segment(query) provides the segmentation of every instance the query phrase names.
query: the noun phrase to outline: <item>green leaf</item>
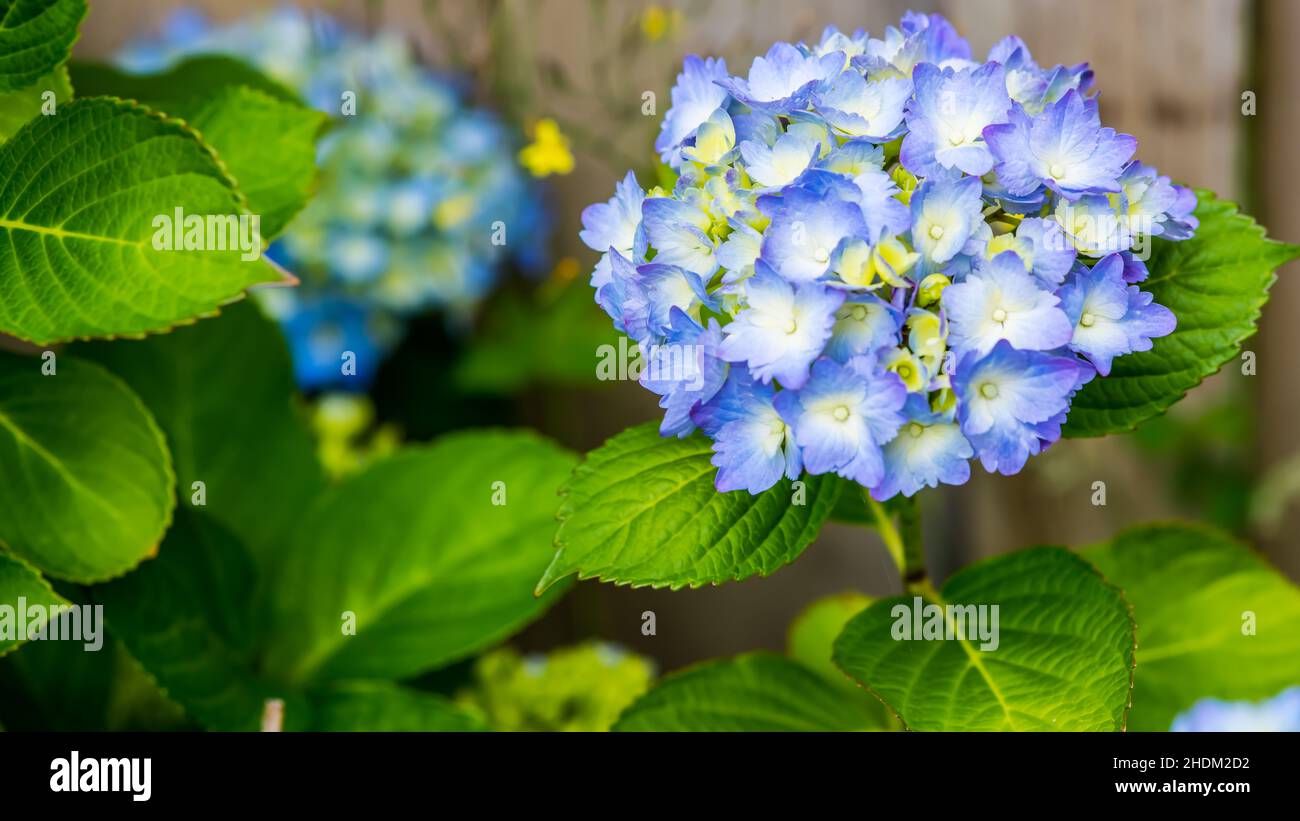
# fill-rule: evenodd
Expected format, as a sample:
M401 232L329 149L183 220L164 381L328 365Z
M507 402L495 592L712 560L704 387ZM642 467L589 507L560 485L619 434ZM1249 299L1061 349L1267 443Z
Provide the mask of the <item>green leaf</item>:
M869 606L872 600L867 596L854 592L845 592L818 599L802 611L791 624L787 634L787 652L790 657L825 676L829 681L857 690L856 684L835 665L832 659L832 649L834 642L850 619Z
M455 380L466 391L492 393L513 393L534 383L567 384L595 387L602 376L601 367L615 369L619 360L620 336L593 300L591 289L576 281L548 300L540 296L525 297L512 293L502 294L487 306L483 328L456 368ZM636 344L623 341L624 351L636 352ZM547 339L546 345L534 344L537 339Z
M1200 226L1193 238L1178 242L1155 240L1148 265L1150 277L1141 287L1175 314L1178 328L1168 336L1154 340L1153 349L1117 358L1110 376L1093 380L1075 396L1063 434L1072 437L1088 437L1126 431L1160 414L1240 352L1241 342L1252 334L1278 267L1300 255L1300 247L1267 240L1264 229L1230 202L1219 200L1210 192L1200 190L1197 210Z
M56 360L56 375L41 375L45 360L0 353L0 541L49 576L84 583L101 581L127 571L156 549L169 523L175 503L171 459L157 425L138 397L120 380L97 365L65 356Z
M223 56L201 56L185 61L161 75L132 75L107 66L74 63L71 69L74 82L81 96L104 95L134 99L154 109L186 121L214 149L247 198L250 211L261 216L261 236L268 239L280 233L291 218L306 204L317 184L315 140L328 120L326 115L303 104L292 93L245 63Z
M787 636L787 655L823 676L830 682L845 689L863 702L873 719L875 728L894 730L901 728L898 721L876 696L864 690L835 665L832 658L834 642L850 619L870 605L871 598L855 592L846 592L821 598L804 609L790 626Z
M843 490L839 493L836 504L829 517L831 521L858 526L875 527L875 521L863 495L864 489L857 483L841 477L836 477ZM884 503L887 507L893 500Z
M158 103L194 106L200 98L232 86L244 86L260 91L282 102L303 106L303 100L290 89L242 60L218 54L205 54L188 58L161 73L145 74L128 73L107 64L72 61L69 68L80 96L113 96L132 99L153 107ZM181 116L167 109L162 109L176 116Z
M588 455L561 491L566 498L558 514L561 523L555 538L557 553L538 585L540 591L569 574L636 586L682 588L771 573L795 559L808 546L835 505L841 486L832 475L802 478L804 499L786 478L760 495L739 491L719 494L714 486L711 441L699 434L683 439L659 437L656 423L647 423L619 434Z
M52 71L67 60L87 9L85 0L0 0L0 92L7 92L25 88Z
M41 617L32 623L27 624L26 631L27 636L44 626L48 619L48 608L52 605L68 605L67 600L57 594L35 569L18 557L0 551L0 607L6 606L13 609L15 623L7 625L0 618L0 657L22 644L27 639L18 637L17 620L22 618L20 612L28 605L39 605L42 609L38 613Z
M241 250L161 250L154 248L155 217L174 217L178 208L185 216L247 215L247 204L213 151L187 126L133 103L109 98L76 99L60 108L59 116L35 118L0 148L0 248L8 247L0 256L0 331L42 344L74 338L141 335L211 314L255 283L282 280L283 274L265 259L241 260Z
M202 510L229 528L265 566L275 554L283 551L284 539L323 487L324 480L311 435L293 404L294 386L290 356L280 331L251 301L233 306L218 320L131 342L99 342L77 347L75 351L104 365L130 383L153 413L168 440L175 465L179 498L186 507L193 501L196 482L202 482L206 505Z
M163 692L207 728L222 730L255 730L266 694L254 680L251 668L259 629L253 615L255 569L251 559L235 537L205 516L181 509L157 557L123 578L91 588L92 601L102 605L111 630L158 683Z
M528 432L478 431L450 435L427 447L411 448L372 464L364 472L326 491L300 524L272 591L276 618L267 658L271 674L286 681L408 677L460 659L499 641L541 613L556 598L535 599L531 585L547 564L556 489L574 464L574 456L552 443ZM345 634L347 613L355 614L355 635Z
M98 652L86 652L83 643L69 641L35 641L0 659L0 719L9 730L51 732L77 731L82 732L107 730L117 659L108 641Z
M28 87L22 89L0 93L0 143L5 140L32 119L43 114L44 96L46 92L53 92L57 113L57 105L70 99L73 92L66 67L60 66Z
M45 732L164 731L199 728L188 721L178 706L163 697L153 680L112 636L102 637L103 643L99 650L88 651L82 642L58 641L33 641L0 661L0 719L9 730Z
M866 703L797 662L771 653L753 653L730 659L710 662L669 675L622 713L614 731L745 732L796 731L800 732L873 730L879 726Z
M309 694L308 698L311 715L309 730L321 732L470 732L487 730L480 719L440 696L411 689L387 682L352 682L337 685Z
M1167 730L1175 715L1205 696L1231 700L1256 700L1269 697L1300 681L1300 591L1259 557L1227 535L1207 527L1169 524L1144 526L1128 530L1107 543L1081 550L1111 581L1121 587L1132 604L1139 635L1138 666L1129 725L1135 731ZM1247 614L1254 614L1254 635L1245 629Z
M876 602L850 621L834 645L834 661L847 673L877 694L910 729L953 731L1040 730L1123 730L1134 665L1134 625L1124 596L1084 560L1062 548L1034 548L979 562L950 577L939 596L926 596L927 605L997 605L996 648L984 650L972 623L965 639L896 640L894 631L917 616L913 597L897 597Z

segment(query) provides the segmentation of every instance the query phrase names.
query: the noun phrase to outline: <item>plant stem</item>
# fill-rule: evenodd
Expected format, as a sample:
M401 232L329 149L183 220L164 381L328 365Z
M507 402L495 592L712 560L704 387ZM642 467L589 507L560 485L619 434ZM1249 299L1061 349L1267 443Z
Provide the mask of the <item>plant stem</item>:
M901 535L883 505L872 498L868 490L864 488L863 495L875 521L876 527L902 578L906 564L906 552Z
M920 592L931 589L927 576L919 505L915 497L903 500L898 506L897 524L884 505L873 499L865 488L863 493L885 545L899 570L900 581L905 590Z
M904 571L903 580L904 584L909 590L927 580L927 574L921 518L918 500L915 496L906 500L899 512L900 528L904 549Z

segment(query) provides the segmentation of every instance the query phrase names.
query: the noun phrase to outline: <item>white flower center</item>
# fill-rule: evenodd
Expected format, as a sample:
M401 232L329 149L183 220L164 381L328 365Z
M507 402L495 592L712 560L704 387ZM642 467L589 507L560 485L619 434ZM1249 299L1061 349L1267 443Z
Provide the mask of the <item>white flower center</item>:
M792 335L797 332L798 328L797 321L792 317L787 323L785 327L785 331L787 335Z
M1060 179L1065 173L1064 167L1059 163L1053 163L1049 169L1049 175L1056 179Z
M814 251L813 256L814 261L818 263L827 263L829 259L829 252L824 248L819 247Z
M850 412L846 405L840 404L835 407L832 412L833 417L838 421L842 422L848 419Z
M1095 323L1095 317L1090 313L1084 312L1081 317L1079 323L1083 328L1092 327Z
M1000 307L993 311L992 316L993 321L999 323L1003 323L1007 320L1008 316L1007 312Z
M944 234L944 230L942 226L936 224L929 227L928 234L931 239L937 240L941 239Z
M908 428L909 435L914 438L919 438L922 434L924 430L923 426L916 422L912 422Z
M980 386L979 391L980 395L986 399L995 399L998 395L998 387L992 383L985 383Z
M860 304L856 304L851 307L851 315L854 320L860 322L864 321L868 315L868 311L865 305Z

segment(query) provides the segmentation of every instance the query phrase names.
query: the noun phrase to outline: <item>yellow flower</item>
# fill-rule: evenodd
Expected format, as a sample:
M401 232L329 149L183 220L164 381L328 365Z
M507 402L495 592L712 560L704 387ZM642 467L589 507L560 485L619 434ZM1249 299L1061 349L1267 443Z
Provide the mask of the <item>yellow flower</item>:
M646 39L651 42L656 42L668 36L675 35L680 28L683 17L681 10L668 10L658 5L650 5L644 9L640 17L640 24L641 30Z
M533 137L533 142L520 151L518 157L521 164L535 177L544 177L553 174L568 174L573 170L574 160L568 138L564 136L556 122L549 118L544 118L536 122Z

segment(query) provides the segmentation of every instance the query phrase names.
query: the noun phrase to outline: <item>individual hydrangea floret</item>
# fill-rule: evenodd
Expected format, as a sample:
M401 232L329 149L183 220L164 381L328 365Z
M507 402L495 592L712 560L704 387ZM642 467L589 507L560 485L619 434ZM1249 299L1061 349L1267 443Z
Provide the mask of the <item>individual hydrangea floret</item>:
M628 176L611 199L584 212L584 239L602 254L593 278L598 301L659 371L641 381L661 397L663 436L702 434L712 440L718 490L760 493L785 478L833 473L858 483L879 501L969 479L974 458L990 473L1014 474L1060 438L1074 397L1091 379L1107 377L1118 357L1149 350L1177 321L1144 286L1151 243L1184 240L1197 230L1195 195L1134 158L1137 141L1102 125L1088 65L1041 66L1018 37L1000 40L982 63L944 17L910 13L879 37L827 28L815 44L776 43L741 76L727 76L722 62L688 57L656 148L678 179L646 194ZM664 377L663 363L692 365Z
M1009 122L989 126L984 134L997 165L997 178L1011 195L1026 195L1044 185L1065 200L1075 200L1083 195L1119 191L1119 176L1136 149L1136 139L1101 126L1097 102L1072 90L1057 102L1047 106L1042 113L1032 118L1022 110L1011 110Z

